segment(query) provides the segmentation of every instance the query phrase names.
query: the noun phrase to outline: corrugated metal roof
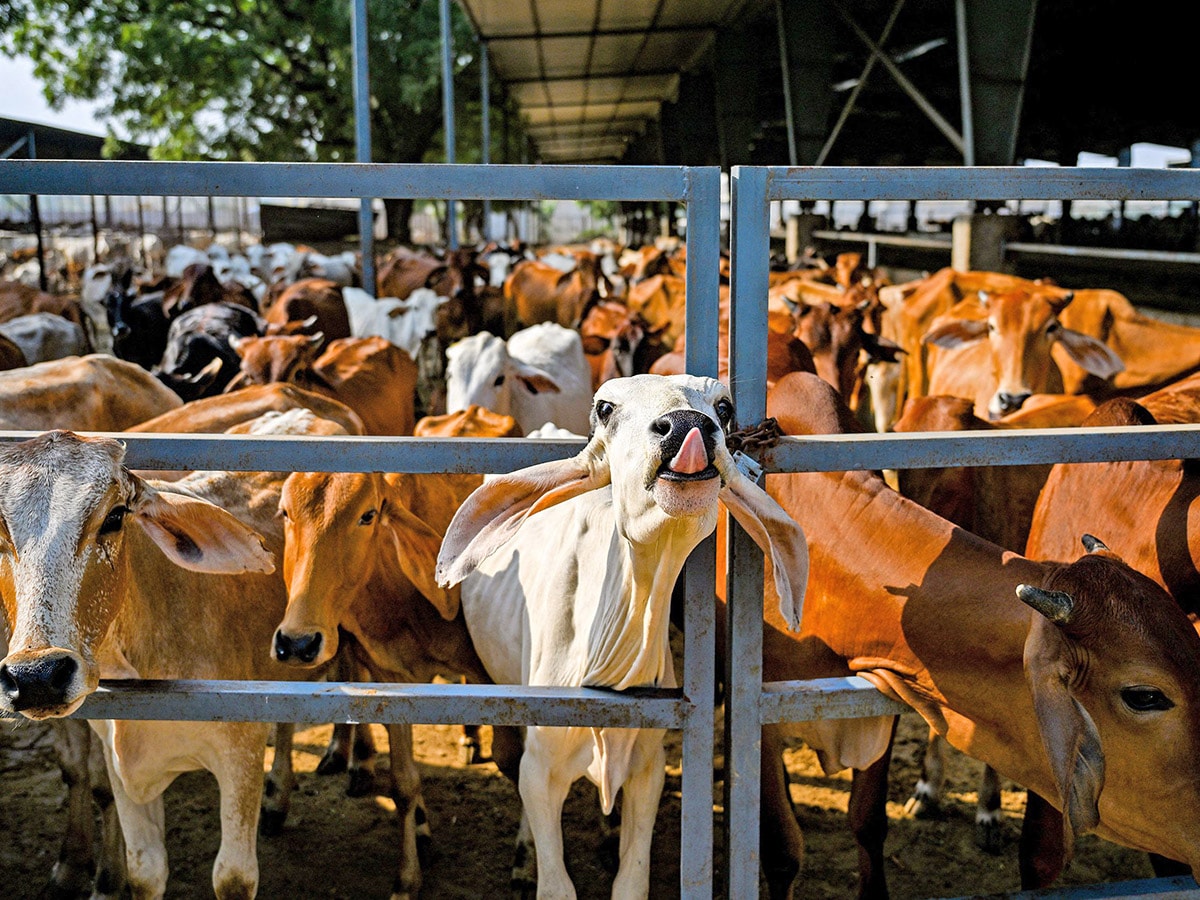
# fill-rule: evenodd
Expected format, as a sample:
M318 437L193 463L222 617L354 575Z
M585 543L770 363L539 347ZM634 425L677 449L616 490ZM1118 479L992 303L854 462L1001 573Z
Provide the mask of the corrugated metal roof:
M749 0L459 0L479 35L488 47L492 72L506 85L517 104L541 159L550 163L615 162L621 158L630 140L643 133L647 122L658 117L663 103L677 100L680 73L691 69L708 49L718 29L736 18Z

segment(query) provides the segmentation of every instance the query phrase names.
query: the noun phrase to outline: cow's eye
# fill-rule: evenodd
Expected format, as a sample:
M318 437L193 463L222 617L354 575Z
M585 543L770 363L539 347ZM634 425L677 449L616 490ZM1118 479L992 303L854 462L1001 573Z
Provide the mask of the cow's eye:
M105 535L117 532L122 528L124 518L128 511L128 508L122 505L117 505L107 515L101 524L97 534L101 535Z
M716 403L715 410L722 425L727 426L732 422L734 414L734 408L732 402L727 399L723 398Z
M615 409L614 405L610 402L602 400L596 403L595 412L598 419L602 424L606 424Z
M501 373L495 380L493 384L494 387L499 387L503 384L505 380L505 376Z
M1056 321L1052 321L1047 325L1046 332L1048 334L1054 334L1058 332L1061 328L1061 324Z
M372 509L363 513L359 521L358 525L369 525L373 523L377 515L377 510Z
M1163 711L1171 709L1175 705L1161 690L1146 686L1135 686L1121 689L1120 694L1125 705L1135 712Z

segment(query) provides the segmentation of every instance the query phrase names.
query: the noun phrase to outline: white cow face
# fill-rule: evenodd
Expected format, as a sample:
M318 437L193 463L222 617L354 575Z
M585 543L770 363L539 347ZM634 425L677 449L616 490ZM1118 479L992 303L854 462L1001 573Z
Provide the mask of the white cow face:
M275 566L259 535L229 514L196 497L156 490L123 468L124 446L110 439L85 439L61 430L0 450L0 593L10 633L9 655L0 663L0 710L19 712L34 719L69 715L98 684L101 647L136 577L156 587L155 566L174 564L193 571L217 573L270 572ZM131 562L130 555L137 543L130 530L141 530L161 551Z

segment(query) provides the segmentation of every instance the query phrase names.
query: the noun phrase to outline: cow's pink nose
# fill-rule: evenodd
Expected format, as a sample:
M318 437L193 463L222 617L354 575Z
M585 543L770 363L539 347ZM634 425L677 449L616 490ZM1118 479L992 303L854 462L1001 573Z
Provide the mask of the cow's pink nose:
M668 469L681 474L697 474L708 467L709 462L703 439L699 428L693 427L689 431L675 457L669 462Z

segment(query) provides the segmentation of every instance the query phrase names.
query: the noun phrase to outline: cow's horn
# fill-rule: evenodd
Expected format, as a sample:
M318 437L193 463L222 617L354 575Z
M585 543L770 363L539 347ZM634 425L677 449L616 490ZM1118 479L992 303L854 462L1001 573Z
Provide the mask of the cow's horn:
M1100 540L1091 534L1082 534L1081 541L1085 549L1089 554L1101 551L1106 551L1110 549Z
M1073 611L1074 602L1070 595L1062 592L1047 590L1024 584L1019 584L1016 589L1016 594L1021 601L1031 607L1056 624L1064 625L1068 623Z

